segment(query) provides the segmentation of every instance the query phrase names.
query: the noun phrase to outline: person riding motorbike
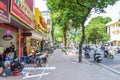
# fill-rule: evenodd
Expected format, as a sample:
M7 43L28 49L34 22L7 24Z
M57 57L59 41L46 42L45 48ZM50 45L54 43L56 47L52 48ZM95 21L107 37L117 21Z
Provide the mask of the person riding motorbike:
M89 51L88 47L86 46L84 50L85 50L85 58L90 58Z
M97 55L101 55L100 49L97 45L94 53L94 61L96 56Z
M108 56L108 46L105 46L104 53L104 57L106 57L107 54ZM105 54L106 52L106 55Z

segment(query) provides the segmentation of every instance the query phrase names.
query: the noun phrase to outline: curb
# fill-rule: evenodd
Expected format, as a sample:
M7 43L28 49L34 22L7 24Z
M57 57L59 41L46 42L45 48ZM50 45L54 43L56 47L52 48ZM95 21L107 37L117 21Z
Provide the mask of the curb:
M100 63L101 64L97 64L109 70L111 70L111 71L120 75L120 72L112 68L107 66Z
M98 63L92 60L88 60L91 62L97 63L96 64L101 66L117 74L120 75L120 72L112 68L102 64L103 63Z

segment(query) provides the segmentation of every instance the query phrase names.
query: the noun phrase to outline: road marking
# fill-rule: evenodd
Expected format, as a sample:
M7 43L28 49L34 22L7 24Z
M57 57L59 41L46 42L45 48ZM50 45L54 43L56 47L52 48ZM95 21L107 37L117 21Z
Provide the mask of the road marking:
M23 77L23 79L25 79L35 77L46 75L50 74L48 73L41 73L43 74L39 74L27 76Z
M43 70L52 69L56 69L56 67L26 67L22 70Z
M35 80L41 80L41 79L43 75L41 75ZM44 74L45 73L45 69L44 69L41 74ZM53 58L53 57L52 55L49 61L50 62ZM45 66L47 67L49 64L49 63Z

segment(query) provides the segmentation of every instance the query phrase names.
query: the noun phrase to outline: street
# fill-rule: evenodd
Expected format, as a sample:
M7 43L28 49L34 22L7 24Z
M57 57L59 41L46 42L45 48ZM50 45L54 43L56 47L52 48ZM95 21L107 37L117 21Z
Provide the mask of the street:
M120 54L116 54L118 55L115 55L114 59L103 58L102 64L106 65L119 71L120 71Z
M106 58L105 59L102 52L102 60L101 64L105 65L114 69L118 71L120 71L120 54L118 54L114 55L114 59ZM90 56L92 57L93 60L93 56L94 52L92 49L90 52Z
M30 76L34 75L38 75L30 78L29 79L29 75L28 78L22 78L24 77L23 75L19 76L16 76L0 77L0 80L120 80L120 75L117 74L107 69L92 62L91 62L84 58L82 59L82 63L78 63L77 60L77 56L73 55L67 55L63 52L61 52L61 49L58 49L54 51L54 53L49 55L48 64L47 63L46 67L53 67L56 69L51 69L35 70L31 70L30 72ZM30 65L26 65L26 69L28 66ZM39 74L43 74L44 75L39 75Z

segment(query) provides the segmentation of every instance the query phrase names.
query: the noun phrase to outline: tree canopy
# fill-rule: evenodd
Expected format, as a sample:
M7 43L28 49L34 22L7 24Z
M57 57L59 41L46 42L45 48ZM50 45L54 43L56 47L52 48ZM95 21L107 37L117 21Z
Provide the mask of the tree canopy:
M81 27L82 31L81 31L82 33L81 40L79 44L79 58L78 56L79 60L77 61L81 62L82 56L82 45L84 41L85 37L85 22L86 22L88 17L90 16L92 11L96 11L94 12L99 13L104 12L104 8L107 8L108 5L112 5L115 4L116 1L120 1L118 0L47 0L47 5L51 13L51 15L52 19L56 19L54 20L56 24L59 24L59 27L64 27L63 30L64 33L65 31L64 35L65 34L67 29L68 29L69 24L71 24L73 28L74 27ZM69 21L71 20L72 22Z
M85 28L86 35L86 39L88 42L97 43L107 41L109 40L109 36L106 31L106 23L110 22L111 20L111 18L107 17L103 18L102 16L97 16L99 17L96 17L92 19L91 20L87 26L85 27L86 29Z

